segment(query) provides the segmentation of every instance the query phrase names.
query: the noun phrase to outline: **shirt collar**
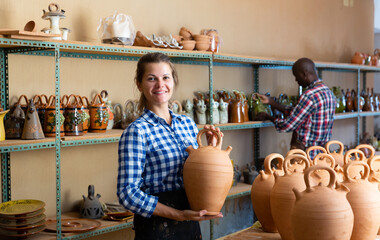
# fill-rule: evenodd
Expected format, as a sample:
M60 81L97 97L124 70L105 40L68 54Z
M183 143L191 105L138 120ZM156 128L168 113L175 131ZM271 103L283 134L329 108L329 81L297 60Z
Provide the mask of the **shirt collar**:
M316 79L318 80L315 80L306 87L306 89L308 89L312 88L316 85L323 82L322 81L321 79Z
M158 116L153 112L148 109L145 108L143 113L142 116L147 122L155 126L161 122L165 122L166 121L162 118ZM177 120L182 121L184 116L180 114L176 114L171 110L169 108L169 113L171 114L172 120L173 121Z

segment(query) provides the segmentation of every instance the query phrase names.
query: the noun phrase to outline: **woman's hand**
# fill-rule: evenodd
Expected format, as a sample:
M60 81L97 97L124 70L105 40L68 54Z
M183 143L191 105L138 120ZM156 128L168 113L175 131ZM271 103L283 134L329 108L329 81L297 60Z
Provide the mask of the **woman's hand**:
M209 146L216 146L217 142L217 138L216 134L211 131L207 131L206 133L206 137L208 145ZM206 125L205 124L204 129L209 129L214 130L219 133L221 137L221 141L220 146L222 143L223 137L224 135L219 128L218 128L213 125Z

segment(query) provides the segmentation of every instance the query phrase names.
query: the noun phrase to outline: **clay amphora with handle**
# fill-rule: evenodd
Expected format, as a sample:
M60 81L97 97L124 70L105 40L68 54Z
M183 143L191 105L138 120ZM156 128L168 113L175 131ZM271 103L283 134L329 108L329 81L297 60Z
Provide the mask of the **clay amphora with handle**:
M256 215L262 226L263 231L268 232L278 232L273 220L271 212L270 201L270 193L273 187L275 181L274 172L278 172L281 177L284 173L283 168L284 157L280 154L276 153L272 153L267 156L264 161L264 166L265 170L260 170L259 175L255 180L252 185L251 192L251 199L254 211ZM271 161L278 159L278 169L271 168Z
M65 135L68 136L81 136L84 134L83 130L83 126L84 118L83 120L80 110L81 112L81 106L78 102L78 98L74 95L73 94L69 96L67 103L65 106L64 117L65 115L64 127Z
M378 186L379 182L376 178L375 181L369 181L370 169L367 163L363 161L352 161L345 165L344 169L345 179L344 183L351 191L347 194L347 198L352 208L354 215L354 227L352 233L351 240L371 240L375 239L380 225L380 192ZM351 177L348 169L354 166L362 166L363 170L360 176Z
M100 94L97 94L94 98L90 105L90 127L89 131L91 132L102 133L106 132L108 121L109 116L106 103L101 98ZM98 99L98 104L97 102Z
M343 167L344 163L344 157L343 150L344 152L344 147L343 143L337 140L331 140L325 144L325 149L326 149L328 154L329 154L335 159L335 163L342 167ZM339 145L339 152L335 151L331 152L330 150L330 146L332 145L335 144Z
M368 164L370 168L370 181L380 181L380 155L375 155L375 156L368 160ZM380 225L379 228L377 235L380 235ZM379 183L378 188L380 191L380 185Z
M295 188L293 190L296 199L291 216L291 225L293 234L295 240L325 240L329 239L350 240L351 234L353 227L354 219L353 212L349 203L346 198L346 195L349 190L346 186L340 185L335 188L336 182L336 176L334 170L327 166L315 165L305 170L304 179L306 190ZM327 186L321 184L317 186L312 187L310 183L310 176L315 170L322 171L326 171L330 174L329 182Z
M54 95L51 95L50 99L49 97L49 102L46 108L45 109L45 113L43 130L46 137L55 137L56 133L56 118L55 101L56 99ZM63 124L65 119L63 115L64 110L63 109L61 102L60 104L59 124L60 128L60 137L64 136L64 128Z
M296 158L301 159L304 163L306 170L310 165L310 164L307 158L301 155L296 154L294 155L290 155L284 159L284 170L285 174L283 176L279 176L278 173L274 173L275 179L275 183L270 194L270 202L271 210L274 222L283 240L294 240L291 224L291 215L296 198L292 190L294 188L298 189L301 191L307 188L303 179L304 175L302 172L297 169L293 172L290 169L290 162Z
M220 135L217 131L208 129L202 129L197 136L197 140L199 148L195 149L190 145L186 150L189 154L183 168L183 175L184 185L191 209L195 211L207 210L208 211L206 215L217 215L220 211L224 203L230 189L233 176L233 167L229 155L233 147L228 146L226 150L221 150L221 146L222 140ZM216 146L203 146L201 142L201 136L208 131L213 132L217 137L217 142Z

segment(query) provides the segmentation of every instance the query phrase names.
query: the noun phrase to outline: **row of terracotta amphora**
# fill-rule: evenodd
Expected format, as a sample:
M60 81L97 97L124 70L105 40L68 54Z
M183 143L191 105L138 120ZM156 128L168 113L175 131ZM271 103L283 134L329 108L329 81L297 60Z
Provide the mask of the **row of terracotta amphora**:
M265 170L261 170L259 175L252 184L251 197L254 211L262 226L264 232L279 232L283 240L318 240L329 239L352 240L374 240L380 232L380 190L379 186L380 172L380 156L375 154L373 146L362 144L345 152L343 167L338 162L338 153L329 151L329 148L317 147L308 148L306 152L298 149L290 150L284 158L281 154L273 153L267 156L264 161ZM367 157L360 149L369 148L372 152ZM321 151L314 159L310 158L312 151L317 150ZM272 167L277 160L276 168Z
M42 139L46 137L54 137L56 134L56 112L55 108L56 100L55 94L48 97L44 94L41 94L29 99L25 95L21 95L11 109L10 115L4 122L5 127L6 139L24 139L29 140L38 139ZM105 133L110 119L113 119L113 114L107 106L101 94L96 94L91 104L86 96L72 94L70 95L63 95L60 101L60 112L59 116L60 136L82 136L88 132L101 133ZM26 101L22 105L22 100Z

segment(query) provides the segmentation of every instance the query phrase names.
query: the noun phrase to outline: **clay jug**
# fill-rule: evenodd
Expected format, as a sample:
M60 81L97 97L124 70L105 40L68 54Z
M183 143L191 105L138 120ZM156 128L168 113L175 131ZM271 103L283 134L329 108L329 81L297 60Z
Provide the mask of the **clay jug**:
M87 98L88 97L76 95L78 96L76 96L79 106L79 111L81 118L83 122L82 124L83 134L89 133L88 132L88 130L90 126L90 122L89 107L89 102Z
M83 218L96 219L101 218L104 214L101 202L100 203L99 199L102 195L98 194L94 196L95 191L94 189L94 185L89 185L88 190L88 195L86 198L83 194L83 201L80 210L80 216Z
M83 131L83 124L84 120L80 114L81 106L78 102L78 100L75 95L70 95L67 104L63 107L65 108L64 115L65 119L64 124L64 132L66 136L81 136L84 134Z
M214 215L219 214L230 189L233 178L233 169L231 161L229 157L232 147L228 146L226 150L221 150L221 135L215 130L202 129L197 136L197 140L199 148L195 149L190 145L186 150L189 154L183 168L183 177L184 185L191 209L195 211L208 210L207 215ZM208 131L212 131L217 137L217 142L216 146L203 146L201 142L201 136Z
M362 151L357 149L349 149L345 154L344 161L344 165L347 165L349 162L354 161L360 161L367 162L367 159ZM361 171L363 171L363 169L361 165L354 165L348 170L350 171L349 174L351 177L356 176L361 176Z
M20 105L16 103L12 109L9 118L5 120L4 125L5 125L5 129L6 139L20 139L22 134L25 118L25 114Z
M46 137L55 137L56 135L56 118L55 101L56 99L54 95L53 95L49 98L49 102L45 110L45 115L44 120L45 118L43 129L44 133ZM58 124L60 127L60 137L64 136L64 128L63 124L65 119L63 115L64 110L63 109L62 104L60 104L60 112L59 117Z
M359 94L359 96L357 95L355 90L352 90L351 93L352 97L353 95L354 101L354 110L358 112L361 112L363 108L365 101L363 97Z
M353 161L345 165L344 169L345 179L344 183L351 191L347 194L347 198L352 208L354 215L354 227L352 233L351 240L371 240L375 239L380 225L380 192L378 188L378 181L369 181L370 168L366 162L360 161ZM349 167L361 165L364 169L360 177L353 177L349 175Z
M350 89L347 89L346 94L346 111L349 112L353 112L354 110L354 96L352 96L350 91L348 90Z
M107 127L107 130L109 130L113 128L114 120L114 111L112 105L111 100L108 99L108 94L107 90L102 90L100 94L102 98L102 100L106 103L108 115L109 115Z
M10 111L8 110L4 110L6 111L1 111L0 114L0 141L4 141L6 137L4 125L4 120L5 114L6 114Z
M306 187L304 191L297 188L293 189L296 199L291 216L292 229L295 240L325 240L329 239L350 240L351 234L353 228L354 220L353 212L349 203L346 198L346 195L349 190L346 186L340 185L336 189L334 186L336 182L335 172L327 166L316 165L309 168L305 171L304 179ZM310 174L316 170L327 171L330 176L328 185L326 186L320 185L312 187L310 183Z
M99 93L94 98L90 105L90 127L89 131L91 132L102 133L106 132L108 121L109 116L106 104L102 99ZM100 103L97 103L97 99L98 101Z
M291 226L291 213L292 213L294 204L296 199L292 190L294 188L298 189L301 191L305 189L306 187L304 180L303 181L304 176L303 172L297 171L292 172L288 169L291 162L295 157L302 159L307 169L310 165L308 160L304 156L298 155L291 155L286 157L284 161L284 171L285 173L282 177L275 173L275 183L270 194L270 202L271 210L274 222L283 240L292 240L294 239Z
M364 64L365 62L365 58L362 53L358 52L355 52L354 56L351 59L351 63L356 64Z
M235 96L235 99L232 100L231 113L231 123L243 123L244 121L243 109L242 100L240 94L236 92L234 92Z
M262 226L263 231L268 232L277 232L277 229L274 223L271 211L270 200L270 194L273 187L275 181L274 172L278 172L281 177L283 174L283 167L284 157L277 153L272 153L267 156L264 161L264 170L260 170L259 175L255 180L252 185L251 192L251 198L253 209L256 215ZM278 166L281 168L277 169L271 169L271 162L276 159L277 159L279 163Z
M335 163L335 159L330 154L324 153L320 153L314 158L313 163L313 165L326 166L331 168L334 169L336 164ZM323 170L316 170L310 175L313 176L317 176L318 180L314 179L314 183L311 185L314 186L318 185L321 183L323 185L328 185L330 178L330 177L329 173Z
M328 154L330 154L335 160L336 164L337 164L342 167L343 167L344 163L344 157L343 150L344 152L344 147L343 143L337 140L331 140L325 144L325 148ZM330 150L330 146L332 145L335 144L339 145L339 152L335 151L331 152ZM335 166L332 167L335 168Z
M375 154L376 151L374 147L368 144L360 144L354 148L360 150L364 153L364 156L368 159L372 158Z
M30 99L27 111L25 118L25 121L22 135L21 139L30 140L41 139L45 138L44 135L36 109L32 99Z
M312 147L308 147L306 150L307 157L310 162L310 165L312 165L314 158L313 156L315 156L320 153L327 153L327 150L324 148L320 146L310 146ZM314 152L314 151L318 151L319 152Z

